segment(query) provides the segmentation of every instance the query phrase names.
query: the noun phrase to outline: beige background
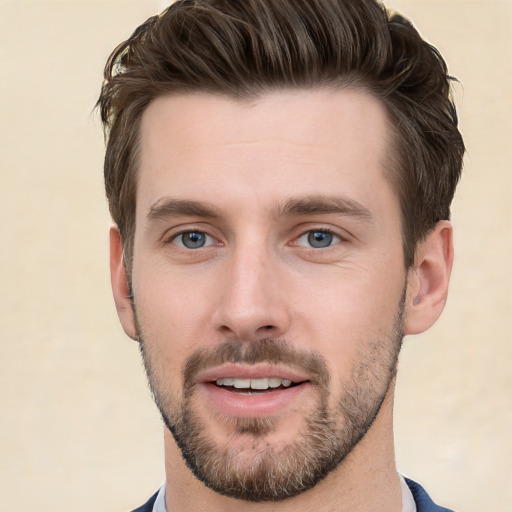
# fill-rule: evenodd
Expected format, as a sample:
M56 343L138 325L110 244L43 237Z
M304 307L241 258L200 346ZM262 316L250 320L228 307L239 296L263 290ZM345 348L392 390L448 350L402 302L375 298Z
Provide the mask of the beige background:
M107 266L107 232L109 221L102 186L102 137L98 117L90 114L98 93L103 65L111 49L145 18L162 8L162 1L48 1L0 0L0 286L0 511L127 511L144 501L163 479L161 425L148 391L135 344L124 337L117 320L110 294ZM456 231L456 263L448 306L442 320L429 333L406 341L399 378L396 419L398 468L421 482L439 502L460 512L512 511L512 343L509 326L512 313L512 171L512 0L389 0L389 4L404 10L415 22L424 36L439 47L462 84L455 89L468 150L464 177L453 208Z

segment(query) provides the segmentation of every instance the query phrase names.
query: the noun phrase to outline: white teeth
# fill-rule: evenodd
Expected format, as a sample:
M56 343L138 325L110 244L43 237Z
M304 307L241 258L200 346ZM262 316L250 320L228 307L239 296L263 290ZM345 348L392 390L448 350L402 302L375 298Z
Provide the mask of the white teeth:
M233 386L238 389L246 389L250 388L251 380L249 379L236 379L235 377L234 381Z
M245 379L233 378L222 378L217 380L216 383L219 386L230 386L239 389L246 389L265 390L271 388L277 388L281 386L286 387L290 387L292 383L291 379L271 378Z
M268 389L269 385L269 379L267 378L263 378L261 379L251 379L251 389L256 389L261 390Z
M282 379L276 378L269 378L269 387L272 388L276 388L280 386L281 385Z

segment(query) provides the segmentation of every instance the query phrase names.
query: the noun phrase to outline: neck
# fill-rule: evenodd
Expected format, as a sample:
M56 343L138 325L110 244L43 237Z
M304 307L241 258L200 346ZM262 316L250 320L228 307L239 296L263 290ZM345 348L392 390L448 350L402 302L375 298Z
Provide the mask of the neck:
M392 413L393 391L390 390L374 423L365 436L340 465L313 488L294 497L282 501L257 503L238 500L217 494L195 478L185 463L171 433L165 430L166 486L166 503L168 512L182 512L207 510L211 512L239 512L242 507L245 512L262 512L266 511L279 512L398 512L402 511L400 482L396 471L392 423Z

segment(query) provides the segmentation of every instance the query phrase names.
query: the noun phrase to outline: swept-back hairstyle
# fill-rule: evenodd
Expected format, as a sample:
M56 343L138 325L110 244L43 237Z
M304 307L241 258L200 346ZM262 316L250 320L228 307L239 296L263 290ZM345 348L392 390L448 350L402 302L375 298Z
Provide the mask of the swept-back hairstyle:
M100 108L107 144L104 168L106 190L111 214L121 233L127 271L131 271L133 252L140 125L142 114L153 99L174 92L204 91L242 99L255 98L268 91L285 88L358 87L380 99L387 110L394 134L389 157L393 164L388 176L400 200L405 266L413 265L416 243L423 239L438 221L450 218L450 206L461 171L464 145L457 127L457 121L446 64L436 49L422 39L411 23L399 15L390 13L376 0L179 0L159 15L149 19L113 51L105 67L105 77L98 103Z

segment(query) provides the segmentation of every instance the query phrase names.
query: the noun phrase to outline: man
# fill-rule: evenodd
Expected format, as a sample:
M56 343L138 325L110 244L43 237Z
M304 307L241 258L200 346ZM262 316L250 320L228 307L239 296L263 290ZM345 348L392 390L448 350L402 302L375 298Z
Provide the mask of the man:
M151 388L165 424L166 484L139 511L305 510L352 512L447 511L433 503L420 486L396 473L392 432L392 410L397 361L403 336L428 330L444 309L453 256L450 205L461 170L464 148L450 95L450 78L441 56L399 15L392 16L375 0L184 0L144 24L110 56L99 102L107 136L105 179L111 213L115 223L110 232L112 285L117 309L126 334L139 342Z

